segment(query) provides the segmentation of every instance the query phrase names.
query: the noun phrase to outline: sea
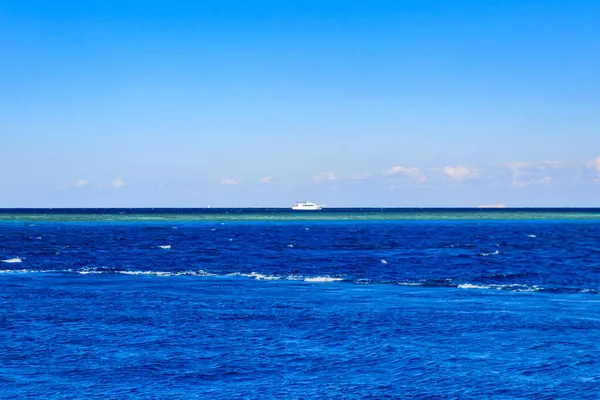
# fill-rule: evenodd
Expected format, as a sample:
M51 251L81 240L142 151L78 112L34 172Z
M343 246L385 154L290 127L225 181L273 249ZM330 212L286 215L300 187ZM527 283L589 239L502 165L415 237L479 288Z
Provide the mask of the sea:
M325 209L316 212L275 209L4 209L0 210L0 399L580 399L600 399L600 209Z

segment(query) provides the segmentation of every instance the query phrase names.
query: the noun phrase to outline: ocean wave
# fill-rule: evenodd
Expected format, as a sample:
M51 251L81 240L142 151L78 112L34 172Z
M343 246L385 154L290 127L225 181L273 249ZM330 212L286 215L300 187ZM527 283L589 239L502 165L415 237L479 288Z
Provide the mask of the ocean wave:
M344 281L344 279L339 277L321 276L315 276L305 277L307 276L293 274L285 276L272 275L268 275L255 272L247 273L236 272L232 273L226 274L226 276L235 277L243 277L252 278L256 280L283 280L294 281L317 282L327 282Z
M158 247L162 249L171 249L171 245L159 245Z
M134 270L124 270L101 268L86 268L79 270L71 270L67 271L82 275L95 274L111 274L134 275L160 276L165 277L186 276L209 277L218 275L201 270L189 270L176 272L162 271L152 271L148 270L144 271ZM56 273L60 271L52 271Z
M485 285L479 284L466 283L462 284L458 284L457 288L464 289L485 289L504 290L508 290L518 292L534 292L543 290L544 289L536 285L531 286L522 284L507 284L503 285L499 284L491 284Z
M318 276L316 277L310 277L304 278L305 283L306 282L330 282L341 281L345 280L343 278L339 278L326 276Z
M599 288L551 287L546 287L516 283L512 284L491 284L475 282L458 283L449 278L445 279L405 281L389 280L381 280L365 278L352 278L337 276L322 275L308 276L299 274L279 275L265 274L257 272L242 272L222 273L217 271L209 272L201 269L197 270L170 271L133 270L97 267L78 269L30 269L20 268L0 270L0 274L37 274L41 273L54 274L99 275L116 275L162 277L228 278L238 277L262 281L295 281L311 283L328 283L341 282L362 285L389 285L449 288L484 290L498 290L516 292L532 292L563 293L600 294Z
M499 254L499 250L495 250L497 251L486 253L480 253L481 256L486 256L495 255Z
M0 270L0 274L22 274L41 273L63 273L68 271L48 270L35 270L20 268L22 269L10 269Z
M2 260L1 261L5 263L20 263L22 262L22 258L18 257L14 257L14 258Z
M465 284L460 284L456 287L462 289L489 289L490 287L491 286L483 285L478 285L467 283Z
M234 272L236 273L230 273L225 275L228 276L235 276L253 278L257 280L279 280L283 278L281 276L269 275L262 274L254 272L248 273L244 273Z

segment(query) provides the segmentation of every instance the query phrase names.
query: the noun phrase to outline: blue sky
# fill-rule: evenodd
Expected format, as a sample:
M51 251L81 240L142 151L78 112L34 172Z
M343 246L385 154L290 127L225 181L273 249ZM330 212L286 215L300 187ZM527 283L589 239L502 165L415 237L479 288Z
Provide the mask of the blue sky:
M505 204L511 206L600 206L600 9L600 1L512 0L498 1L353 1L349 0L257 1L64 1L0 0L0 207L18 207L283 206L306 199L332 206L475 206L485 204Z

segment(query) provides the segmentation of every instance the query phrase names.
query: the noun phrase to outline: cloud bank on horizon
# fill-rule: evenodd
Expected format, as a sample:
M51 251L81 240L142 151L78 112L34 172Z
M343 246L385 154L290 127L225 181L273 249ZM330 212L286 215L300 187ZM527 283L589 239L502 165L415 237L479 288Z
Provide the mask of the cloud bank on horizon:
M171 188L174 193L194 188L201 198L205 192L214 191L215 183L224 188L239 188L243 191L234 193L237 202L225 202L223 206L261 206L252 202L250 193L263 187L268 193L281 200L277 203L268 203L264 206L285 206L285 199L305 197L301 193L314 193L322 198L335 198L334 193L350 193L344 189L351 188L359 191L369 191L380 196L384 201L372 201L367 204L356 202L342 202L341 206L451 206L489 208L503 208L511 206L572 206L564 203L544 202L544 198L537 204L519 202L519 193L525 193L536 188L565 192L576 187L600 191L600 155L587 161L576 163L569 163L558 161L522 162L510 162L498 166L478 167L459 165L426 168L397 165L379 171L347 173L323 172L311 176L307 174L295 177L267 175L253 178L243 171L238 174L246 179L236 177L212 178L183 182L177 187L167 180L127 179L121 177L102 182L81 178L74 181L71 186L63 185L55 189L60 192L69 192L69 188L95 196L108 189L134 191L138 188L148 192L149 181L156 191ZM443 201L414 204L390 201L384 199L395 199L394 193L426 193L432 191L436 193L468 191L476 191L486 195L477 198L494 200L508 197L501 192L518 194L510 204L503 202L455 202L449 204ZM163 203L161 204L144 204L138 206L197 206L197 204ZM100 204L91 202L82 206L121 206L118 204ZM577 204L573 206L594 206L594 202ZM114 200L110 195L104 199ZM288 193L285 198L280 193Z
M467 183L474 180L483 181L488 184L503 184L515 187L521 187L531 185L545 185L556 182L561 183L568 183L591 184L600 183L600 155L586 162L571 165L558 161L524 162L509 162L504 165L485 168L478 168L461 165L427 169L411 166L405 166L397 165L383 171L354 173L344 175L331 172L325 172L312 176L313 184L318 184L338 182L353 182L357 183L378 180L385 180L410 184L421 184L442 185L450 183ZM227 177L220 179L220 184L224 186L236 186L243 183L242 179ZM108 187L119 188L131 184L122 178L118 178L109 182ZM254 181L258 183L265 184L277 183L274 176L264 176ZM72 186L79 188L89 186L91 182L85 179L78 179ZM303 177L294 183L299 183L307 177ZM288 180L282 183L290 184L295 182Z

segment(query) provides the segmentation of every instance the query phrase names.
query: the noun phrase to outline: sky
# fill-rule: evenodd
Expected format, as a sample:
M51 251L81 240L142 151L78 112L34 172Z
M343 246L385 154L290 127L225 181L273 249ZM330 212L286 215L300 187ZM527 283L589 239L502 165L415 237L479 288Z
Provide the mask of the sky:
M512 207L600 207L600 2L596 0L451 0L334 0L244 1L0 0L0 207L206 207L287 207L297 201L312 201L334 207L468 207L503 204Z

